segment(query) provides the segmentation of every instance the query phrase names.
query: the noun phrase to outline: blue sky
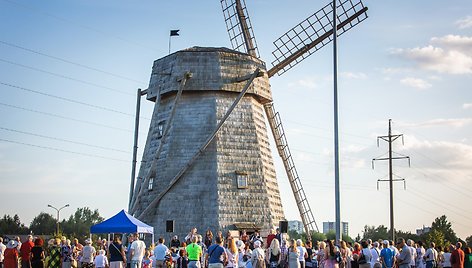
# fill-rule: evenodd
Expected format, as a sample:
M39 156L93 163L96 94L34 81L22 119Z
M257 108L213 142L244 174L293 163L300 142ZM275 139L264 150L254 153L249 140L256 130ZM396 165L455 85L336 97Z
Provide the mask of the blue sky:
M18 214L27 225L41 211L53 213L46 205L60 206L70 204L60 215L67 217L77 208L87 206L107 217L127 207L136 89L147 88L153 61L168 54L169 29L180 29L180 36L172 39L172 51L198 46L230 47L219 1L49 1L0 0L0 177L2 184L1 214ZM377 148L376 137L387 134L388 119L393 119L393 134L404 134L405 144L394 143L394 151L411 157L411 167L404 161L395 161L394 172L399 178L406 178L406 191L401 183L395 183L396 228L413 232L424 225L429 226L436 216L446 215L461 239L471 235L472 221L470 202L472 171L472 93L470 89L472 74L472 2L468 1L398 1L363 1L369 8L369 18L339 38L339 95L342 220L350 222L350 233L353 237L362 232L364 224L389 226L387 183L376 189L377 179L385 179L388 171L386 163L377 162L373 171L370 160L387 152L387 144L381 142ZM270 80L276 107L281 114L298 171L318 223L334 220L334 185L333 162L332 47L326 46L285 74ZM273 40L329 2L301 0L296 2L277 1L248 1L247 5L262 59L270 66ZM281 162L273 151L285 213L288 219L298 219L297 211ZM142 110L140 154L143 148L153 104L145 101Z

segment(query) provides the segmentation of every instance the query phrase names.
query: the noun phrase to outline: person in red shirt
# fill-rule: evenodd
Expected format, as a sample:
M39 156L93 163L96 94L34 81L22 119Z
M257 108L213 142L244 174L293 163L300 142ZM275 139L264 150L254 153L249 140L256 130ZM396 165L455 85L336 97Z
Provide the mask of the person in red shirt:
M267 237L267 242L266 247L269 248L271 243L274 238L276 238L275 231L273 228L271 228L270 233Z
M28 235L27 240L23 243L22 244L20 248L21 260L21 267L24 268L31 268L30 255L31 250L34 245L32 235Z
M13 240L10 240L7 245L7 247L4 253L4 258L3 267L6 268L17 268L18 266L18 252L17 248L18 244L17 241Z
M452 268L464 268L464 261L465 255L462 249L461 250L462 244L461 242L457 242L456 245L456 249L452 252L450 260L452 265Z

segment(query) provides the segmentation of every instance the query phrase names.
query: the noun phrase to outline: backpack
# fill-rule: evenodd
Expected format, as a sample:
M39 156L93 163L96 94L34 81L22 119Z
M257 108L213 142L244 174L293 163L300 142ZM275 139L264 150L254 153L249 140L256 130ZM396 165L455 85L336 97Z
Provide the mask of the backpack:
M366 258L362 250L361 249L360 255L357 262L359 263L357 264L363 264L367 263Z
M257 257L255 267L253 268L267 268L265 267L264 254L261 254L258 250L256 253Z

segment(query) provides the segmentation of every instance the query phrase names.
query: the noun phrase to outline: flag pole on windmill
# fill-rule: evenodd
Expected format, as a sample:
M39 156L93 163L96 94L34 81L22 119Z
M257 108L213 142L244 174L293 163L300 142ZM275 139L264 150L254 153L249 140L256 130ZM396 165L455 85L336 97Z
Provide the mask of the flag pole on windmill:
M170 55L171 47L171 40L172 36L179 36L179 31L181 30L170 30L169 43L169 53Z

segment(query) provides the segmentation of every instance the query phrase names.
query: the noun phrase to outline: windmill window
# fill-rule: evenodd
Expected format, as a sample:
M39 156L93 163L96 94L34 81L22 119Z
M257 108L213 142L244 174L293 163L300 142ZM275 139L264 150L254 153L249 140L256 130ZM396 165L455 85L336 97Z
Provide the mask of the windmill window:
M153 184L154 178L150 178L148 184L148 190L151 191L153 190Z
M157 128L158 133L157 136L158 139L162 138L164 129L165 121L166 120L159 122Z
M244 189L248 188L248 177L247 173L240 172L236 172L237 188L240 189Z

